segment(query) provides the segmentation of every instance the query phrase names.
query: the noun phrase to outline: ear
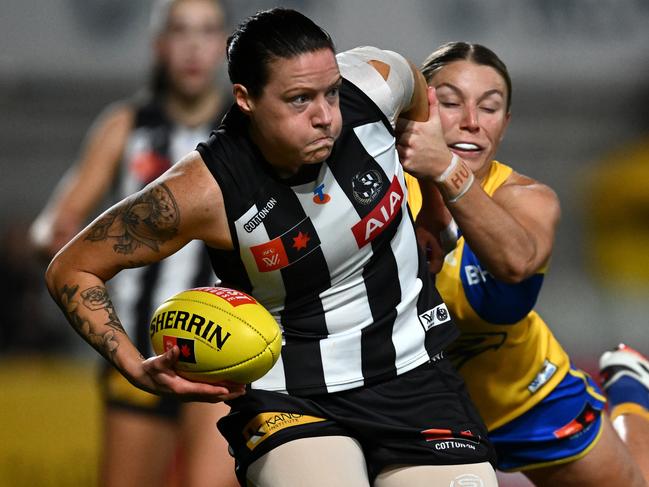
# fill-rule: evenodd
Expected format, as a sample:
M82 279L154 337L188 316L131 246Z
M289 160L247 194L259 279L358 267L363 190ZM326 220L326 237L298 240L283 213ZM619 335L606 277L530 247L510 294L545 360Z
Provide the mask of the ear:
M511 120L511 116L512 116L511 112L508 112L505 117L505 121L502 133L501 132L500 142L502 142L509 124Z
M233 94L236 105L237 104L241 111L248 115L249 115L253 112L255 107L254 102L250 96L246 88L241 84L233 84Z

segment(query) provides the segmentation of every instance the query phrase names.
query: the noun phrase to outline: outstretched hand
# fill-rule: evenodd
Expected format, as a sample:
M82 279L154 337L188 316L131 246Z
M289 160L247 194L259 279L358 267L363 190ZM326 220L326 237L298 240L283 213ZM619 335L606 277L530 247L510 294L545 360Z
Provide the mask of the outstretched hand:
M179 348L175 346L163 354L147 359L142 362L143 381L146 388L157 394L172 394L184 401L197 401L214 403L234 399L245 393L245 385L233 383L227 381L211 384L191 381L178 375L174 368L180 354Z
M397 120L396 129L398 154L404 170L421 180L430 179L440 176L449 165L452 155L445 142L439 115L437 98L433 87L428 87L427 91L429 106L429 113L427 122L418 122L401 118Z

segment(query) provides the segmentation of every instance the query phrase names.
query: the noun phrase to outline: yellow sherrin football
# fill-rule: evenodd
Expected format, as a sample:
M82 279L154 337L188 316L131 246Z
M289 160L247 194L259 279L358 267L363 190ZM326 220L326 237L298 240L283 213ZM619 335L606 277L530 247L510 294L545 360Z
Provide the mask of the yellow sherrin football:
M180 358L176 365L176 372L189 380L212 383L225 380L245 384L255 381L267 373L279 358L282 344L282 336L280 326L268 311L252 297L242 292L224 287L204 287L183 291L165 300L154 313L149 328L152 347L158 355L177 344L180 350Z

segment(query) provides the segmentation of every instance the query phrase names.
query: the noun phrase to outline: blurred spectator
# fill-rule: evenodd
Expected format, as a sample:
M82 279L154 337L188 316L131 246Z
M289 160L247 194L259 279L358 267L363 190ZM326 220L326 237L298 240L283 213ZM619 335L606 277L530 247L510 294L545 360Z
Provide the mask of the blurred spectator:
M57 312L49 313L48 310L56 310L51 305L43 281L44 266L34 257L27 238L27 223L20 220L14 220L7 223L0 237L0 305L3 315L0 325L0 352L23 352L28 351L51 352L67 349L70 345L70 337L72 337L62 325Z
M218 0L158 0L152 12L152 75L149 84L134 96L109 105L90 128L76 164L72 165L31 227L30 237L40 252L50 258L78 232L112 189L116 190L115 198L121 199L143 188L206 139L219 124L229 99L217 82L217 75L223 64L225 46L224 13ZM226 404L184 403L174 398L150 394L134 387L111 364L105 363L101 383L105 408L101 477L101 486L169 485L170 472L175 472L182 486L229 486L235 484L234 462L215 424L229 409ZM125 329L143 356L153 356L148 333L148 322L157 306L166 298L188 288L213 285L216 280L203 244L196 240L163 261L144 268L125 270L111 281L112 303L123 318Z

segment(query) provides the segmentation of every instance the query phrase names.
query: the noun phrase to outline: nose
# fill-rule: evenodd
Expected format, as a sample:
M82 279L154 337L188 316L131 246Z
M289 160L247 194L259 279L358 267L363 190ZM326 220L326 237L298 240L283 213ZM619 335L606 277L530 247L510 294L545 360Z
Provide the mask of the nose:
M479 128L478 113L476 107L465 105L462 115L461 126L460 128L473 132L477 131Z
M326 128L330 126L333 120L333 113L334 107L325 99L320 99L315 103L314 110L312 121L314 127L322 127Z

